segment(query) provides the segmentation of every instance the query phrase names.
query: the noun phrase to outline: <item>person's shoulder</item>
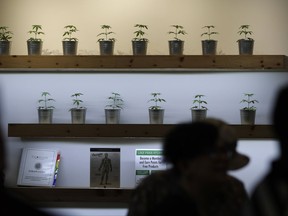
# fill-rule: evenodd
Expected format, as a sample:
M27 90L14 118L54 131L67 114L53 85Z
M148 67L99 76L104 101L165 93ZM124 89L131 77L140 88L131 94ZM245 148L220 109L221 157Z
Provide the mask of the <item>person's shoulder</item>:
M241 190L245 190L245 187L244 182L237 178L231 175L227 175L226 180L228 184L227 185L229 184L231 187L237 188Z
M233 182L237 182L241 183L242 181L238 178L234 176L229 174L230 175L227 175L226 179L229 181Z
M169 170L158 170L160 171L153 172L148 176L143 178L139 185L139 187L153 187L153 185L157 185L159 187L166 185L172 177L173 175L171 171Z
M154 172L153 172L148 176L143 179L144 182L155 181L163 181L168 174L168 171L166 170L162 170Z

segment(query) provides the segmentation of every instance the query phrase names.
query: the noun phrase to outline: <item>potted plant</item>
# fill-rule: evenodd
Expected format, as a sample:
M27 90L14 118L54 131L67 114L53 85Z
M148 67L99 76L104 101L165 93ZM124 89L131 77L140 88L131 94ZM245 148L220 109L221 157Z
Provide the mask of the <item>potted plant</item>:
M259 103L259 101L255 99L252 99L254 95L253 93L244 93L245 98L239 102L242 103L246 103L246 106L241 109L240 110L240 114L241 124L248 125L246 124L253 125L255 124L256 112L256 107L252 104Z
M12 43L11 41L13 33L7 29L9 28L5 26L0 26L0 55L10 55L11 43Z
M75 105L75 107L71 108L69 111L71 112L71 116L72 124L84 124L86 119L86 112L87 108L82 106L79 106L84 102L79 98L84 94L80 93L74 93L74 94L70 96L73 98L73 105Z
M42 26L40 25L32 25L32 30L28 31L28 33L33 35L33 37L30 37L27 41L28 55L41 55L42 53L42 47L43 43L42 39L37 36L45 34L42 30Z
M63 53L63 55L77 55L78 41L79 40L75 37L72 37L72 34L78 31L80 31L75 27L77 26L72 25L68 25L64 27L65 31L62 36L64 37L62 41Z
M244 35L244 38L237 40L238 44L239 52L240 55L251 55L253 54L254 44L254 38L253 40L250 36L249 38L248 35L252 35L253 33L253 32L249 30L250 26L251 25L242 25L238 28L240 29L238 32L239 36Z
M41 96L42 98L38 100L38 102L40 105L38 107L38 120L40 124L50 124L52 123L53 115L53 111L55 107L52 105L50 105L51 102L55 102L55 100L54 99L50 97L50 93L45 91L46 92L42 92Z
M216 54L217 46L217 41L212 39L211 38L212 35L217 34L219 33L217 32L210 30L215 28L215 26L211 25L206 26L202 27L206 29L206 31L200 35L202 36L200 37L207 36L208 36L208 39L200 41L202 42L202 54L205 55L214 55Z
M134 27L139 29L134 32L135 37L132 40L132 47L133 55L146 55L147 53L148 39L143 36L146 35L145 31L144 31L145 29L148 30L148 26L146 25L141 24L138 24L134 25Z
M149 107L149 120L150 124L163 124L164 120L164 115L165 109L162 108L159 104L159 103L166 102L166 100L162 98L160 98L161 93L156 92L152 92L154 93L151 93L152 98L149 100L148 101L148 102L152 102L155 104Z
M111 94L112 95L108 97L109 103L109 104L105 106L105 116L106 124L119 124L120 122L120 113L121 109L123 109L124 100L123 100L121 95L120 94L116 92L112 92Z
M203 97L206 95L198 94L194 96L193 104L197 104L196 105L191 107L192 121L197 121L205 119L207 116L207 112L208 108L202 104L207 104L207 103L204 99L203 101Z
M105 31L100 33L96 36L105 36L103 37L98 39L100 51L100 55L113 55L115 40L116 39L108 36L115 33L111 31L110 32L111 26L107 25L101 25L101 29L102 29Z
M183 55L184 45L184 41L179 38L179 35L183 35L187 34L183 26L179 25L171 25L171 28L172 26L174 30L173 31L169 31L168 34L172 34L174 36L173 39L168 41L169 47L169 54L172 55Z

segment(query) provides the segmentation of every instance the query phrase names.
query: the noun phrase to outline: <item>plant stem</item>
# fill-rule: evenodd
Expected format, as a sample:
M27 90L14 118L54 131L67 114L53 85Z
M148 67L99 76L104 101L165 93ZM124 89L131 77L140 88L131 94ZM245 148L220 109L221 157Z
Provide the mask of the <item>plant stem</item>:
M252 96L248 95L248 109L250 109L250 97ZM246 35L245 34L245 36L246 36Z
M45 110L47 107L47 97L45 93L44 98Z

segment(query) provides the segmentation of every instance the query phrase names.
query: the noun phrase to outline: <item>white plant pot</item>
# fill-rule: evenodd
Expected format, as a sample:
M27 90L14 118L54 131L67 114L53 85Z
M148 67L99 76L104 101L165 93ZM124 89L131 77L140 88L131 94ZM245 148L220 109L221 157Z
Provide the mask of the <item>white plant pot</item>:
M193 109L191 109L192 121L197 121L206 119L207 115L207 110Z
M255 110L246 110L242 109L240 110L240 114L241 124L244 125L253 125L255 124L256 112Z
M76 109L78 108L73 108L69 111L71 111L71 120L72 124L85 124L86 118L86 110L88 109L84 108L82 108Z
M53 119L53 109L38 109L38 122L41 124L51 124Z
M156 109L158 110L153 109L149 109L149 120L150 124L163 124L164 120L164 111L166 110L162 109Z
M105 109L105 116L106 124L119 124L120 122L120 114L121 109Z
M41 55L42 53L42 49L43 41L27 41L28 56L29 55Z

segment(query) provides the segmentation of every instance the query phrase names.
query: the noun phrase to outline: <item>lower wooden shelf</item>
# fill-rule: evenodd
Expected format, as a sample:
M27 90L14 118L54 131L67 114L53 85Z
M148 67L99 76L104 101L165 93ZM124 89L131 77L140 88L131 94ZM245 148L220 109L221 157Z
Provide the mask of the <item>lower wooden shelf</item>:
M163 137L171 129L176 125L174 124L163 124L159 125L139 124L119 124L115 125L99 124L8 124L8 136L11 137L34 138L58 138L62 137L67 138L73 138L77 137L81 138L102 137ZM134 189L118 189L86 188L65 188L57 187L53 188L33 187L12 187L7 189L8 191L18 196L26 199L33 203L62 202L78 203L91 202L105 202L128 203ZM239 139L274 139L273 127L270 125L231 125L235 130Z
M143 137L160 138L166 136L164 135L176 125L174 124L104 124L35 124L25 123L23 124L8 124L8 136L11 137L34 138L81 138L114 137ZM235 130L239 139L271 139L275 138L273 131L272 125L231 125Z
M77 203L86 202L113 202L128 203L132 194L133 189L120 189L100 188L63 188L57 187L53 188L39 187L7 187L8 192L20 198L35 204L39 203L54 202L73 202Z

